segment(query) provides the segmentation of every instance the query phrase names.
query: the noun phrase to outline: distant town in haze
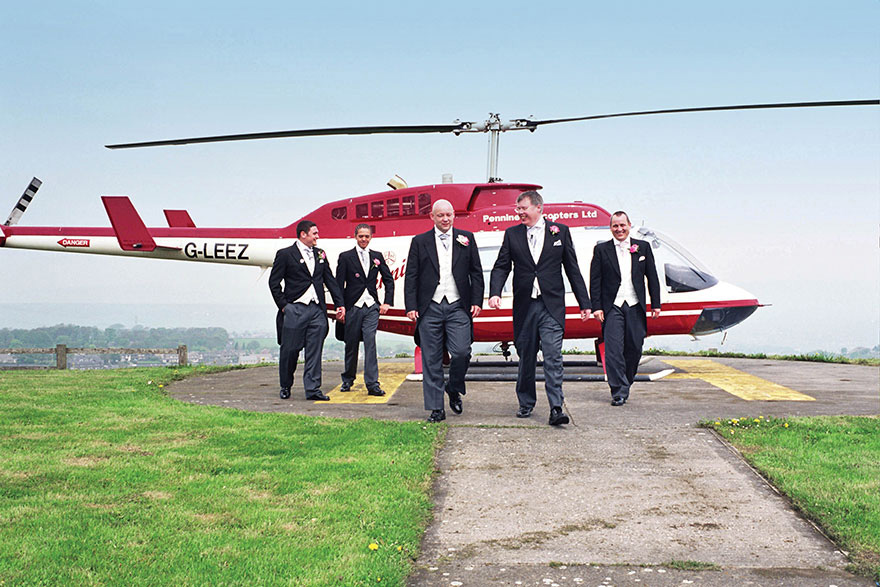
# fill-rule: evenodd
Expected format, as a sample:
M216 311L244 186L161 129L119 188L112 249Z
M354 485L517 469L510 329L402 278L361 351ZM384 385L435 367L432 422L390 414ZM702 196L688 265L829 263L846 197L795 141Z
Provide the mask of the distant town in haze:
M122 348L175 348L182 343L188 346L188 361L192 364L220 365L272 363L278 361L278 347L273 329L274 315L273 308L235 308L221 305L111 304L62 304L50 307L40 304L0 304L0 348L51 348L63 343L69 347ZM721 352L778 354L820 354L855 359L880 357L880 345L858 341L836 348L821 345L805 346L794 341L775 340L764 343L740 339L737 335L739 327L734 327L725 341L724 334L708 336L695 341L683 336L648 337L645 349L691 352L714 350ZM108 354L104 355L71 355L71 368L107 368L135 366L176 365L177 355ZM412 338L380 332L377 343L379 355L383 357L411 356L414 350ZM0 367L49 364L54 361L53 355L13 355L0 352ZM335 340L332 327L325 346L324 360L343 360L344 344ZM566 349L593 352L593 340L566 340ZM477 353L496 353L495 345L485 343L474 345Z

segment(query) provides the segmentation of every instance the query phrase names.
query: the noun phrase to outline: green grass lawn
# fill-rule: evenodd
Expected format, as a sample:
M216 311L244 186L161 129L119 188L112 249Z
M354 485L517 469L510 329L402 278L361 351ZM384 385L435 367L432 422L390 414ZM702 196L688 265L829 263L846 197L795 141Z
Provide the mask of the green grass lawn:
M880 580L880 417L845 417L841 416L783 419L743 418L706 423L728 440L808 517L822 527L851 556L854 571Z
M446 427L365 420L353 421L258 413L185 404L169 399L161 387L177 377L211 370L204 368L162 368L103 371L0 371L0 584L168 584L403 585L429 517L434 453Z

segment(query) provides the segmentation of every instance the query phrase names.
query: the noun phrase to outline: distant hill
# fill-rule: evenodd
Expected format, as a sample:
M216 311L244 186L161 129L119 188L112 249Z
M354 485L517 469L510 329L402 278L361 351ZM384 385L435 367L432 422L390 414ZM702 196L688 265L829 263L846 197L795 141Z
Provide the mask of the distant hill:
M31 329L0 329L0 348L50 348L62 343L69 347L108 348L118 347L129 348L173 348L185 343L190 351L218 351L227 348L231 341L226 329L217 327L197 328L146 328L138 325L130 329L111 326L105 329L95 327L60 324L54 326Z

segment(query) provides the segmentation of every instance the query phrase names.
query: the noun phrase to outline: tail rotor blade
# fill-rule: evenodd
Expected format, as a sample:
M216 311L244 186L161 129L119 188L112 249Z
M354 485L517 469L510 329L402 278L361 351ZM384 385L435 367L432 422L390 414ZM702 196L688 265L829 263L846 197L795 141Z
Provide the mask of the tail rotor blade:
M4 224L6 226L12 226L18 223L18 222L37 192L42 183L38 178L34 177L15 206Z

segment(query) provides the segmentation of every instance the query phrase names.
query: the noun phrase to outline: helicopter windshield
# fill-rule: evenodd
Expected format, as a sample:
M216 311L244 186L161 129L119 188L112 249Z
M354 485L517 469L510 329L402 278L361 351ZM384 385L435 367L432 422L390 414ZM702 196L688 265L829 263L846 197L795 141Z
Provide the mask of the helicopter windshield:
M696 291L708 288L718 283L718 279L711 274L704 266L680 245L667 236L645 227L633 228L639 237L651 243L658 268L662 266L668 292L676 293Z

